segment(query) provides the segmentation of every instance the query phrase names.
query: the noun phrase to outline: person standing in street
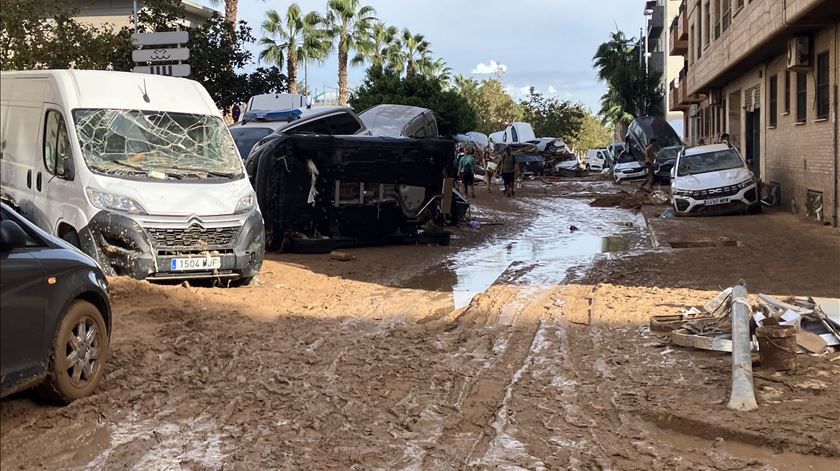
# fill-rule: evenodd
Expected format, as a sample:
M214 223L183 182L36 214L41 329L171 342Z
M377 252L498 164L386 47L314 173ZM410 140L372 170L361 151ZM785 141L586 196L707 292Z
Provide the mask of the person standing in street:
M458 174L464 186L464 192L469 197L475 198L475 191L474 186L475 172L474 168L476 164L471 148L467 148L466 153L459 158Z
M655 158L655 145L656 141L655 138L651 138L648 145L645 149L645 167L647 174L645 181L641 186L641 189L648 192L652 192L654 181L654 172L653 165Z
M505 194L508 198L514 195L514 182L516 170L516 161L511 148L507 147L504 151L501 162L501 169L505 190Z

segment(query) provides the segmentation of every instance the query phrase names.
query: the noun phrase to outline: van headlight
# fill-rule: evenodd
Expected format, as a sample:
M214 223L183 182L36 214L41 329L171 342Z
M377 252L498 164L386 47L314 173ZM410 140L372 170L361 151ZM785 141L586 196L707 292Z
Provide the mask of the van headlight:
M100 209L106 209L124 212L131 214L145 215L147 213L140 203L129 197L98 190L88 187L86 191L88 198L92 205Z
M235 209L234 214L239 214L247 212L256 207L257 203L257 199L256 194L253 192L241 198L238 202Z

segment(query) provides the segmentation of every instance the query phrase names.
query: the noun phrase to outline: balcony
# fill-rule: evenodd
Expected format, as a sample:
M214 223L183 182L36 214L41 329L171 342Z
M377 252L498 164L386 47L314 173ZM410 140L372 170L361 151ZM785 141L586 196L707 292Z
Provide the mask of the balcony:
M683 103L681 98L682 90L679 86L679 79L675 79L670 82L669 89L669 111L686 111L689 107L688 103Z
M674 56L686 56L688 53L688 39L680 39L679 28L680 17L676 17L670 29L669 40L669 55Z
M686 4L685 0L683 0L679 8L679 12L677 18L677 35L679 40L688 41L688 30L689 32L688 23L688 13L686 8Z
M672 105L672 110L679 111L679 110L688 109L691 104L696 104L703 101L704 97L699 95L693 95L689 94L686 82L687 72L687 68L683 67L679 74L678 79L676 79L676 83L672 82L673 89L672 94L675 89L677 97L674 105Z
M660 37L665 25L665 6L654 6L648 25L648 29L647 33L649 41L655 42Z

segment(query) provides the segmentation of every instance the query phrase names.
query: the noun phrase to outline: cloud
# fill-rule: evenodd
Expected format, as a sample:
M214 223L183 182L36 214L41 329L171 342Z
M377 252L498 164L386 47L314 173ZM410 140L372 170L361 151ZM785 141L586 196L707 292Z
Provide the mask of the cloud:
M547 94L555 95L559 92L558 91L553 85L549 85L546 91Z
M472 70L471 74L487 74L504 73L507 71L508 67L504 64L497 63L495 60L491 59L489 64L480 63Z

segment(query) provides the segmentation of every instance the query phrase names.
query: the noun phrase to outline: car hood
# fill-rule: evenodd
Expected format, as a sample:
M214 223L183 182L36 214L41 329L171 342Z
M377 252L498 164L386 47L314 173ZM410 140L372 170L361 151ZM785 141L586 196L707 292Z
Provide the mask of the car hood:
M643 168L643 166L640 162L636 161L632 161L634 162L619 163L615 165L615 169L618 170L625 170L630 169Z
M720 187L738 183L753 177L753 173L743 166L739 168L705 173L687 176L677 176L674 182L674 187L683 190L700 190Z

